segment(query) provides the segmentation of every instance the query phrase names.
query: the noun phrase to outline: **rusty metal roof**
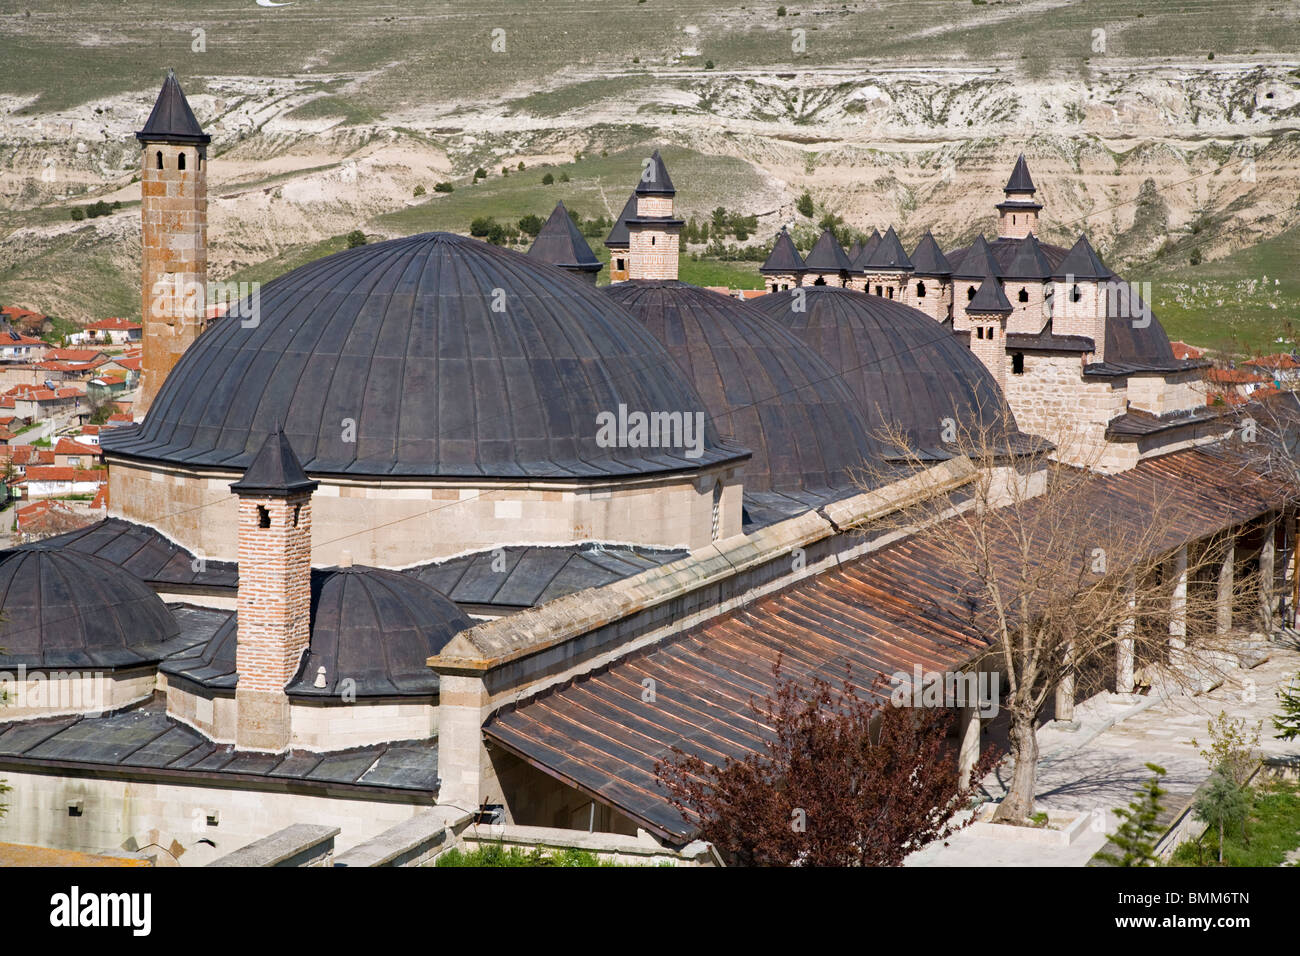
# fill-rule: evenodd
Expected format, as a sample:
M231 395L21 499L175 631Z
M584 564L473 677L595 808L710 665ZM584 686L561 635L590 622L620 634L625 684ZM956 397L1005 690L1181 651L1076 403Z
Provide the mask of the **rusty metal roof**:
M673 842L685 842L694 830L671 805L654 774L655 761L670 757L674 746L718 766L727 757L738 759L761 748L772 729L758 724L749 703L775 691L773 667L780 656L783 676L807 688L814 677L838 682L849 665L864 685L879 673L946 670L967 662L984 647L968 590L946 573L931 539L907 538L841 567L809 579L498 712L484 726L486 738L549 775L616 807L639 825ZM1288 495L1281 484L1244 471L1243 461L1217 449L1208 453L1191 448L1142 463L1125 473L1098 478L1088 493L1109 520L1144 529L1158 506L1171 508L1154 546L1162 551L1240 523L1278 506ZM642 699L647 679L654 681L654 703Z

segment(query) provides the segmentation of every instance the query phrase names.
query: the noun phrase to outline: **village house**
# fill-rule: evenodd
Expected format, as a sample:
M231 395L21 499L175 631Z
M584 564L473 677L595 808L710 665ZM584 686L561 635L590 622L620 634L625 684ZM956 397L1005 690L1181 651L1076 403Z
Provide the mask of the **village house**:
M124 345L141 341L142 324L119 318L106 318L88 324L80 331L71 334L67 339L71 345L98 344Z

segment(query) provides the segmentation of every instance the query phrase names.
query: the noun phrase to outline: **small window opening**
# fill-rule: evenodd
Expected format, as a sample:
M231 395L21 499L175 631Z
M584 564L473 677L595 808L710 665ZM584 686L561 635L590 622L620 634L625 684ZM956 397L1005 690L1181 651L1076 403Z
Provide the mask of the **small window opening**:
M258 522L260 528L270 528L271 524L269 510L264 506L258 505Z
M916 288L916 294L918 298L922 298L926 297L926 288L924 282L918 282Z
M1019 291L1018 298L1019 303L1027 303L1029 300L1029 295L1027 289L1023 288Z
M651 242L652 246L656 246L657 237L652 235L651 238Z
M894 298L894 289L890 286L886 291L887 296L890 300Z
M715 541L719 539L720 533L720 521L721 513L720 508L722 496L722 486L720 482L715 482L712 498L712 516L711 539Z
M975 296L976 292L976 287L972 286L968 288L967 295L968 301L972 300Z
M1023 353L1015 353L1012 358L1012 373L1018 375L1023 374L1025 369L1024 357Z
M1080 301L1082 297L1082 293L1080 288L1077 284L1072 286L1070 294L1070 301L1076 303Z
M814 281L813 285L818 286L825 286L826 282L824 277L819 275L815 281Z
M182 171L186 170L186 157L183 152L178 154L178 169Z
M293 516L293 527L298 528L301 509L302 505L294 505Z
M163 155L161 151L157 151L156 156L156 168L161 171L164 167L163 159Z

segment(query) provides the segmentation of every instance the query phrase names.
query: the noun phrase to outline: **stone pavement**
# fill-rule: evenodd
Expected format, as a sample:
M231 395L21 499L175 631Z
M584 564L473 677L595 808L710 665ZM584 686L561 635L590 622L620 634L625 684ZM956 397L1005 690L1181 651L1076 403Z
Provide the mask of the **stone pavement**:
M1276 739L1269 718L1279 710L1275 692L1300 672L1300 651L1272 646L1270 659L1252 669L1230 671L1220 686L1196 697L1155 691L1138 699L1105 693L1075 707L1079 728L1071 732L1048 725L1039 730L1040 757L1036 798L1037 810L1087 812L1097 821L1070 846L1045 846L989 838L965 829L945 844L934 843L908 857L905 866L1082 866L1101 848L1117 822L1112 809L1126 805L1150 774L1144 763L1153 762L1168 770L1163 786L1170 792L1165 804L1185 801L1210 773L1192 738L1208 746L1207 722L1222 710L1251 722L1264 721L1259 748L1266 753L1295 753L1299 747ZM1005 795L1011 767L1008 759L982 782L993 800Z

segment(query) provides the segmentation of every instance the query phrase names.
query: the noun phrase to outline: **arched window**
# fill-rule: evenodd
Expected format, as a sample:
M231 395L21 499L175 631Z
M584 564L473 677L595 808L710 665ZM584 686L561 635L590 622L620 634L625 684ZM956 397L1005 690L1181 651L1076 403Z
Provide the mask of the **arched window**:
M164 167L163 160L163 155L161 151L157 151L156 156L156 168L161 171Z
M721 527L721 514L722 486L720 481L715 483L712 496L712 516L711 539L715 541L719 539Z
M875 290L875 294L878 296L883 296L883 286L879 285L876 285Z
M973 286L968 287L967 295L968 301L973 300L976 294L977 289Z
M653 235L651 237L651 242L652 246L655 246L656 244L657 237Z
M1070 294L1070 301L1076 303L1080 301L1082 297L1082 292L1078 284L1072 286Z
M891 286L886 289L887 298L894 299L894 290Z
M822 286L826 285L826 282L824 276L819 275L814 282L813 285L818 286Z
M258 505L257 509L259 528L271 528L270 513L266 506Z
M1016 217L1013 213L1012 218L1012 224L1015 225L1016 223Z
M1015 353L1012 358L1012 373L1017 375L1024 374L1024 357L1023 353Z
M1026 288L1022 288L1019 292L1018 297L1018 301L1021 303L1027 303L1029 300L1029 296L1028 292Z
M916 295L918 298L922 298L926 297L926 288L924 282L918 282L916 288Z
M186 168L186 155L182 152L178 154L178 169L184 171Z

